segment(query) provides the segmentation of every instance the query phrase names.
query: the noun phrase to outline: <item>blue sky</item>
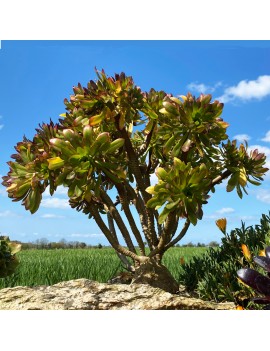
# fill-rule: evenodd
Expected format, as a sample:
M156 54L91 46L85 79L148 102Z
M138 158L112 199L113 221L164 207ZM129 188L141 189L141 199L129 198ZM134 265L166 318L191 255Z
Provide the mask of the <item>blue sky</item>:
M135 83L146 91L152 87L178 96L190 92L197 97L201 93L211 93L214 99L218 99L224 102L223 119L229 123L228 134L231 139L247 140L251 149L260 148L268 157L268 167L270 163L270 41L190 41L186 40L120 41L111 40L91 41L12 41L3 41L0 45L0 175L5 175L8 171L7 164L16 144L25 134L28 138L32 138L39 123L49 122L50 118L55 122L65 110L63 99L72 95L72 87L79 82L85 86L90 79L96 79L94 68L104 69L109 76L123 71L128 75L133 76ZM9 235L12 240L33 241L44 237L51 241L58 241L63 238L69 241L79 240L91 244L108 243L93 220L89 220L86 216L69 208L65 191L62 187L53 197L45 194L39 211L32 215L18 202L12 202L6 195L4 187L0 185L0 234ZM258 224L262 213L268 214L270 203L270 171L260 187L250 186L241 201L236 194L226 193L225 184L217 187L208 204L204 208L204 217L196 227L192 227L180 243L219 241L222 235L215 225L215 220L226 216L229 229L241 226L241 219L247 225Z

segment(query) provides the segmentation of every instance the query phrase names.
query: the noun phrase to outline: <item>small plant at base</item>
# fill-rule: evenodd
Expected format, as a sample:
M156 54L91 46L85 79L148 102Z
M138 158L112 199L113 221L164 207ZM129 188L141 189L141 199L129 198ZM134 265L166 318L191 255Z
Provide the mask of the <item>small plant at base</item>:
M3 278L8 276L14 273L17 266L18 266L19 262L16 257L15 254L21 249L21 245L13 242L10 242L9 237L5 236L0 236L0 278Z
M258 304L265 304L264 310L270 310L270 245L265 250L265 256L255 256L253 259L254 262L261 267L267 272L267 276L266 276L255 270L250 268L243 268L237 271L237 275L240 281L254 289L260 294L265 295L262 297L258 297L252 298L252 301Z
M195 257L188 263L183 266L183 270L179 278L180 282L186 286L189 291L196 292L200 298L208 300L213 300L217 302L228 301L232 301L237 304L245 307L249 299L254 297L254 292L249 288L240 283L236 277L237 270L248 267L254 269L254 264L252 257L259 255L265 244L269 245L270 235L270 216L263 214L259 225L245 227L243 222L241 228L236 228L229 233L226 233L226 225L227 223L225 218L221 219L215 222L224 235L220 247L216 248L209 248L207 252L199 257Z

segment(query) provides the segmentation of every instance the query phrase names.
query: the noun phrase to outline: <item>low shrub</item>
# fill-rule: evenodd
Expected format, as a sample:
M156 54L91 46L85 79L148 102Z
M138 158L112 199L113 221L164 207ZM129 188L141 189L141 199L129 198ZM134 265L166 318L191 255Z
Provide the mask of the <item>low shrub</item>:
M270 245L270 216L263 214L258 225L246 227L243 221L240 228L233 229L230 234L226 233L226 220L222 219L216 222L218 226L222 231L224 235L220 247L216 248L209 248L206 253L199 257L195 257L188 263L183 266L183 270L180 274L179 281L186 286L187 290L196 292L200 298L207 300L213 300L217 302L232 301L240 305L245 305L250 298L255 295L253 291L239 282L236 273L240 268L252 268L253 264L252 257L259 255L260 251L264 249L265 245ZM248 256L247 252L251 253Z
M263 309L270 310L270 246L268 246L261 254L260 256L254 256L253 261L261 268L268 273L266 274L260 274L258 267L257 270L249 268L243 268L237 271L237 275L240 280L241 281L249 286L254 289L259 296L257 296L250 301L261 305L265 305Z
M8 236L0 236L0 278L3 278L8 276L14 273L17 266L18 266L19 262L16 257L15 254L21 249L21 245L10 241Z

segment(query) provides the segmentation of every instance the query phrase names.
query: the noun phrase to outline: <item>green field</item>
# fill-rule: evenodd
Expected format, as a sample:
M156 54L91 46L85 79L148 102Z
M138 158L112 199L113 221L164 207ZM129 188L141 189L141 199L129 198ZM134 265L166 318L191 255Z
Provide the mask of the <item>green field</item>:
M103 248L101 249L70 249L48 250L23 250L17 254L20 263L15 274L6 278L0 278L0 288L20 286L51 285L63 281L81 278L85 278L101 282L106 282L120 272L124 270L121 265L119 259L113 249L109 248ZM199 255L205 252L206 248L189 247L181 248L176 247L168 250L164 256L163 263L178 281L181 270L180 258L184 257L186 263L195 255Z

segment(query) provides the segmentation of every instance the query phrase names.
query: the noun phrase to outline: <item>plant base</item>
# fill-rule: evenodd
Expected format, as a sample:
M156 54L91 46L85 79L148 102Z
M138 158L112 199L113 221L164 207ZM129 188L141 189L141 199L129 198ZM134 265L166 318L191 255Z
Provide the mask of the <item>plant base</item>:
M133 280L132 280L131 284L147 284L153 287L156 287L170 293L175 294L179 291L179 285L169 271L165 266L154 261L150 261L143 264L135 271Z

